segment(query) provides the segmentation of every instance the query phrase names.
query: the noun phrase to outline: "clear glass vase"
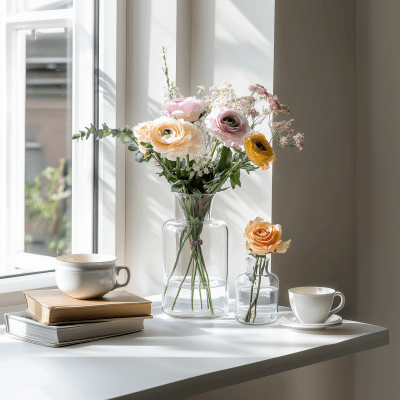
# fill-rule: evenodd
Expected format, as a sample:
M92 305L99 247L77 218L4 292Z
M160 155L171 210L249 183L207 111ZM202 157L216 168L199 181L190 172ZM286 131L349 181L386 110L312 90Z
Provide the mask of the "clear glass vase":
M228 230L226 224L222 221L211 218L211 209L214 195L190 195L175 193L179 207L178 216L166 222L163 227L163 289L162 304L164 312L175 317L219 317L226 314L229 310L227 277L228 273Z
M255 324L253 325L272 324L277 320L278 314L279 281L277 276L269 272L270 262L270 254L263 256L256 256L250 255L246 258L247 264L247 272L240 275L236 278L235 295L235 319L239 322L245 324Z

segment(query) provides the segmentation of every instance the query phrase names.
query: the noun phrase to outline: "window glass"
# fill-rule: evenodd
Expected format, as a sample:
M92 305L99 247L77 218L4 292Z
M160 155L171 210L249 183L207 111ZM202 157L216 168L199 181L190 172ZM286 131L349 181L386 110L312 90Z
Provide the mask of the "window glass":
M19 0L19 11L39 11L52 10L72 8L73 0Z
M45 29L26 33L26 86L25 119L25 252L43 255L55 256L71 252L71 161L72 59L72 30L61 29Z

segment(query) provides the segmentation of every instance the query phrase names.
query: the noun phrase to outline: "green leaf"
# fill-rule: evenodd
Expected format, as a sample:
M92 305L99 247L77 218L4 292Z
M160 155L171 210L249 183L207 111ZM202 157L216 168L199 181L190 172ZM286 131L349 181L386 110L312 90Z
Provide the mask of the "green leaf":
M140 142L141 145L148 149L152 149L153 147L151 143L147 142Z
M137 151L139 149L138 146L135 145L135 144L131 144L128 146L128 150L131 151Z
M73 140L78 139L82 136L80 134L76 134L72 136L72 138Z
M185 187L185 181L179 180L176 181L176 182L171 185L171 190L174 192L180 191L181 189Z
M233 174L232 173L233 177L235 184L236 184L240 187L241 187L240 174L240 169L236 170Z
M121 134L120 139L120 141L124 144L130 143L134 142L133 138L132 138L125 134Z
M231 168L232 164L232 153L231 151L228 147L224 146L221 149L220 156L218 162L216 166L216 171L218 172L222 172Z
M139 152L137 153L136 153L135 157L135 161L136 161L140 163L144 162L145 161L145 157L144 157L143 153Z

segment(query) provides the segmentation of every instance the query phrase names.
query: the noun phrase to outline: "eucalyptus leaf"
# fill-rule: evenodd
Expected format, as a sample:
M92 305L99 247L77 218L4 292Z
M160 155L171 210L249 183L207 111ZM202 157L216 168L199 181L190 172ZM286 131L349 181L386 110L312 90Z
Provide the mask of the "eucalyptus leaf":
M130 137L125 134L121 134L120 139L120 140L123 144L132 143L135 141Z
M135 156L135 161L136 161L140 163L144 162L145 161L143 153L139 152L137 152Z

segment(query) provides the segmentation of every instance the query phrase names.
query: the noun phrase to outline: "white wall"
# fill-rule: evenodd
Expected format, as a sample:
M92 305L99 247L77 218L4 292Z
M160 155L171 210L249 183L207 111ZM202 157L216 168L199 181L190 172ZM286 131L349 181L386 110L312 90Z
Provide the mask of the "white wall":
M176 62L175 64L177 4L176 0L136 0L127 2L127 82L126 123L131 126L144 121L152 120L160 116L160 111L163 101L164 76L162 70L161 48L166 45L169 49L170 73L175 80ZM126 264L131 268L132 280L129 289L140 295L149 295L161 292L162 262L162 254L161 229L164 222L174 216L174 198L166 181L155 175L156 170L152 163L136 163L132 153L126 155Z
M161 46L166 45L170 47L169 59L173 78L178 69L178 83L188 96L196 94L198 85L210 86L217 85L226 80L234 84L238 95L247 94L250 84L261 83L272 92L273 71L274 15L274 0L253 1L255 7L248 7L246 0L190 1L150 1L137 0L128 2L127 19L133 23L128 23L127 66L127 123L131 125L156 118L163 103L162 88L164 84L160 54ZM127 155L127 192L126 261L133 273L133 282L130 288L139 294L146 295L159 293L161 288L161 224L174 215L174 198L166 181L157 177L155 168L150 164L136 164L132 156ZM236 276L244 271L245 243L243 236L244 229L250 219L260 215L270 221L271 215L271 199L272 171L268 170L242 175L242 188L226 191L218 195L214 205L213 216L227 222L229 229L229 275L230 291L232 296ZM265 127L262 133L268 133Z

